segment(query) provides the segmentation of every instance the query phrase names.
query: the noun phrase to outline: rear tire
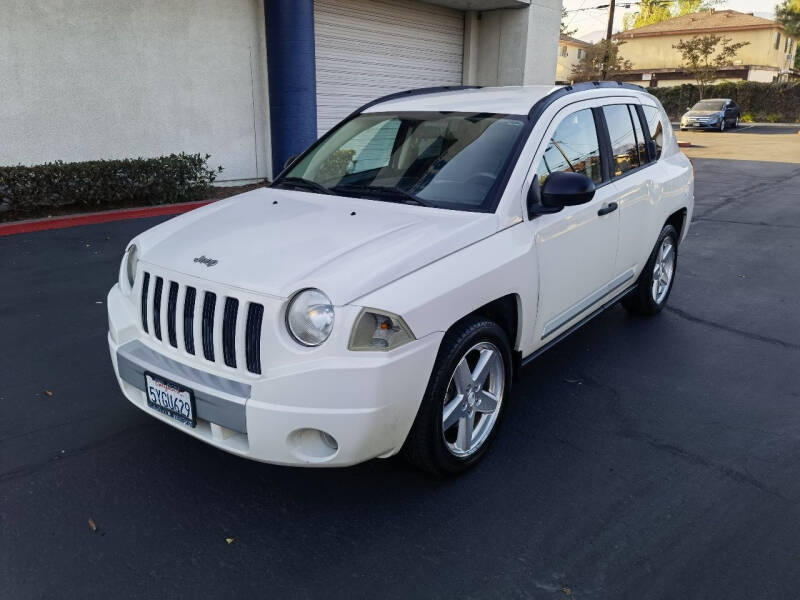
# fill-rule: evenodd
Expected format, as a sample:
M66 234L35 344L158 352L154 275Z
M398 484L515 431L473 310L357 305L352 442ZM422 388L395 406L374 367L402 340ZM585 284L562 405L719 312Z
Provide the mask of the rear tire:
M504 330L492 321L480 316L467 317L452 327L445 335L438 353L428 385L413 425L403 447L403 454L415 466L440 476L458 474L475 465L485 454L496 434L504 410L511 384L512 372L511 348Z
M647 316L652 316L659 313L667 303L674 282L678 255L678 235L673 225L667 224L663 228L653 250L638 279L635 287L622 301L623 305L630 313Z

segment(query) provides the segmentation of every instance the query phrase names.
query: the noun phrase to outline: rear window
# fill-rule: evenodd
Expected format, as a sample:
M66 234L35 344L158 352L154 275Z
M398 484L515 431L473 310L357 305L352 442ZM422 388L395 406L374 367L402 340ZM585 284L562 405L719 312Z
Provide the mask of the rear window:
M660 111L655 107L644 105L643 110L647 128L648 128L651 138L655 144L656 152L655 160L656 159L660 158L662 152L664 137L664 131Z

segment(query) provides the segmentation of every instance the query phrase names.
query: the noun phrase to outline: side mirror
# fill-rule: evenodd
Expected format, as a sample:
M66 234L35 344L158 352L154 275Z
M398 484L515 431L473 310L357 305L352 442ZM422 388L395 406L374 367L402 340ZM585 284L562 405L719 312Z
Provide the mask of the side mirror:
M286 169L301 155L299 154L294 154L287 158L287 159L284 165L284 169Z
M566 206L575 206L579 204L585 204L594 198L594 182L582 173L573 173L569 171L559 171L549 175L545 181L540 193L541 200L538 206L533 206L533 213L536 214L557 212Z
M569 172L554 172L549 175L539 191L538 177L534 178L528 194L528 202L529 218L538 214L546 214L558 212L566 206L580 205L589 202L595 194L595 185L592 179L581 173Z

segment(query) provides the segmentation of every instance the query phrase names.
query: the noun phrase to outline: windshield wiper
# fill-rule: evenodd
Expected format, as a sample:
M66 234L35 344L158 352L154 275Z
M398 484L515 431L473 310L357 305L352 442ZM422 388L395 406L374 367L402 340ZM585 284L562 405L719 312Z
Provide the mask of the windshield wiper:
M287 184L297 188L303 189L323 194L334 194L335 192L328 188L316 182L300 177L283 177L274 184L273 187L282 185L283 184Z
M362 186L354 185L343 185L332 188L333 192L341 192L347 194L358 194L362 193L383 198L392 197L391 201L428 207L433 206L413 194L398 188L391 188L387 187L366 185Z

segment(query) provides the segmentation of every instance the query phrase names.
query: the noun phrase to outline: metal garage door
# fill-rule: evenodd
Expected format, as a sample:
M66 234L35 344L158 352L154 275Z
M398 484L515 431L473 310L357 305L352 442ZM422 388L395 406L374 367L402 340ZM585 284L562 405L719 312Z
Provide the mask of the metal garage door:
M316 69L318 133L322 134L360 105L381 95L416 87L461 84L464 24L464 12L411 0L315 0Z

